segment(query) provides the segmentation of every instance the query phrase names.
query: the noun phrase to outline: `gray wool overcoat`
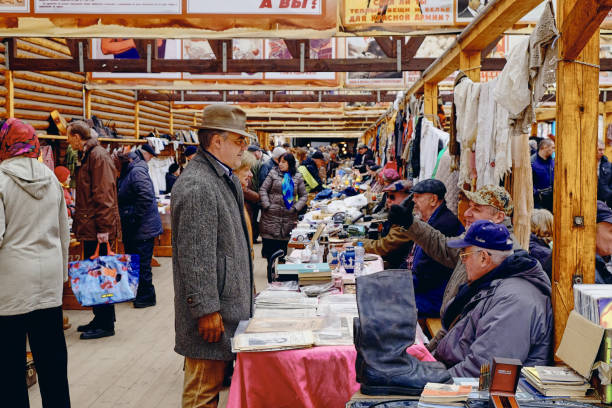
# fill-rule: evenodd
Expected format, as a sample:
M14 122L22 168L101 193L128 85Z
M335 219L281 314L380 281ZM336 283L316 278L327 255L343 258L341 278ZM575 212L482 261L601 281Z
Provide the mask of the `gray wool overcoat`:
M173 266L175 309L176 352L189 358L230 361L232 357L230 341L240 320L248 320L252 314L253 294L253 279L250 243L244 216L244 205L242 189L236 176L228 176L224 169L214 157L199 148L198 153L189 164L173 186L171 199ZM221 313L225 330L220 343L206 343L198 333L198 318L216 311Z

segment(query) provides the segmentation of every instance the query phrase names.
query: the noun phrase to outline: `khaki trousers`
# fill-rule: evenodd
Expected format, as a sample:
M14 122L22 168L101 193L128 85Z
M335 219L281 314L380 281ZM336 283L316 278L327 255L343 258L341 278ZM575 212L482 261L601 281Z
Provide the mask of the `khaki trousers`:
M194 359L185 357L185 366L184 387L182 399L182 408L217 408L218 403L226 366L228 362L227 361Z

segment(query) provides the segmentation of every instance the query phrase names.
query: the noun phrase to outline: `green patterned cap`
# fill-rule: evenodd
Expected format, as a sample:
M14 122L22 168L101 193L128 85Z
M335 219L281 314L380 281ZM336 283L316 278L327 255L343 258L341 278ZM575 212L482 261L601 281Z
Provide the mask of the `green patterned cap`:
M513 208L512 198L508 192L503 187L492 185L485 185L475 192L463 191L468 199L473 202L480 205L489 205L503 212L509 216L512 214Z

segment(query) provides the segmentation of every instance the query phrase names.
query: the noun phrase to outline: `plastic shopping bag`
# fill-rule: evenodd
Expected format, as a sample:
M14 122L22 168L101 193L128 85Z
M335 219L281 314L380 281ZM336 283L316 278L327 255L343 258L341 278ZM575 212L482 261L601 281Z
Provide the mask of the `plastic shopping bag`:
M83 306L91 306L124 302L133 300L136 295L139 279L139 256L127 254L113 254L107 242L107 256L99 256L99 244L93 256L89 259L69 263L69 275L72 290L79 303Z

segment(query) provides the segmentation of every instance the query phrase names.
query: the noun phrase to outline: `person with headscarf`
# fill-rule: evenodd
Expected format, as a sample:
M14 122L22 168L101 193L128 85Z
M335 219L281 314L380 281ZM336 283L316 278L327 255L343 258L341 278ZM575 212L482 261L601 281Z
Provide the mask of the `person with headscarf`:
M286 153L280 157L278 166L271 170L259 191L262 211L259 228L263 243L262 248L262 256L269 260L271 255L281 248L286 254L291 231L297 226L298 213L305 207L307 199L306 187L301 174L296 170L296 160L292 154Z
M0 332L2 336L3 351L1 383L3 387L3 398L10 406L21 407L29 406L25 370L27 337L35 360L43 406L62 408L71 407L67 374L67 350L63 329L62 302L63 282L67 280L68 256L70 237L66 204L62 187L51 170L37 159L40 153L40 145L33 127L11 117L0 127Z
M72 218L74 214L74 201L70 192L70 171L67 167L63 166L57 166L54 170L54 174L60 183L62 187L66 203L68 216Z

